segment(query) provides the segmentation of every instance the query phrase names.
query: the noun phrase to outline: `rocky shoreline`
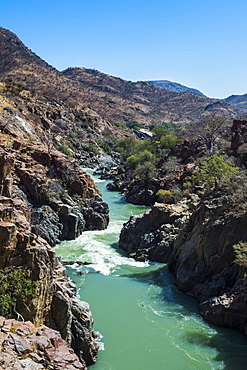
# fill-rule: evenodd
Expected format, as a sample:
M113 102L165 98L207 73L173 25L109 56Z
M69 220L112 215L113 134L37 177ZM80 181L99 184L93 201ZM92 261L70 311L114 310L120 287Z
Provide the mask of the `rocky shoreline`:
M150 210L139 216L132 216L122 229L119 241L119 246L128 252L128 255L139 260L147 259L168 264L169 269L173 272L176 278L176 284L179 289L198 299L201 316L215 325L226 326L240 330L247 334L246 271L246 264L237 258L235 247L238 243L243 243L247 241L246 225L247 217L247 210L243 188L242 193L236 193L233 184L230 189L221 189L212 191L200 201L193 211L184 204L184 210L179 203L174 205L156 203ZM245 260L246 254L241 257Z
M109 219L107 203L103 202L98 189L89 175L79 167L76 163L57 151L48 152L43 146L25 146L24 142L7 140L9 145L1 148L0 165L0 246L1 254L0 269L11 266L17 268L23 268L29 272L31 280L37 282L37 296L26 304L17 301L16 311L22 320L34 322L35 328L39 328L44 324L61 334L52 334L51 329L47 330L52 339L63 353L65 363L69 347L73 348L75 353L71 358L71 365L59 364L58 359L51 356L48 368L55 369L66 368L78 368L83 369L96 362L98 346L95 340L96 336L93 330L93 318L87 303L79 301L75 294L77 290L75 284L67 278L65 268L59 260L51 246L64 239L72 239L79 235L83 230L106 228ZM11 366L6 364L6 347L2 348L4 355L3 366ZM19 150L13 150L13 146L18 144ZM10 342L16 348L12 338ZM31 360L37 362L34 355ZM77 365L78 360L82 365ZM55 361L57 365L51 365ZM72 366L74 360L76 365ZM9 352L10 357L14 360Z

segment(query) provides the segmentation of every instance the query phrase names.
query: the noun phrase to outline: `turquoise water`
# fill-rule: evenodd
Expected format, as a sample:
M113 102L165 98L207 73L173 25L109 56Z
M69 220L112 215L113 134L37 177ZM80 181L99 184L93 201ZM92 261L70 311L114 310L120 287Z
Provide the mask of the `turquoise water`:
M56 252L65 260L79 260L89 263L84 266L72 265L67 270L69 276L76 282L80 299L89 302L92 310L100 348L97 364L90 366L90 370L175 370L196 369L200 370L215 369L247 369L247 339L242 333L230 329L213 327L203 320L198 313L197 302L192 298L179 291L174 284L174 278L165 265L157 263L138 262L126 257L125 253L117 249L117 242L122 225L131 215L142 213L147 208L128 204L121 195L115 192L110 192L105 188L106 182L94 178L104 198L110 206L110 225L105 231L88 231L73 241L65 242L56 247Z

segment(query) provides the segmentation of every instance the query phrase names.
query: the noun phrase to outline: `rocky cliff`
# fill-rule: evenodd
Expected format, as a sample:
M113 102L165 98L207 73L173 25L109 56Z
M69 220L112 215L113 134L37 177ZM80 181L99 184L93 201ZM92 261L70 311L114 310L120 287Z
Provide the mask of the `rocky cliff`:
M41 116L34 112L30 116L26 108L27 100L11 95L1 95L0 104L0 173L0 249L1 253L0 270L10 266L16 269L23 269L27 271L31 280L37 282L36 297L26 302L18 301L12 316L17 319L32 321L35 326L35 334L43 324L60 332L61 338L50 329L48 338L43 338L45 355L39 354L40 363L36 367L51 369L70 368L83 368L96 362L97 346L93 329L93 320L88 304L77 299L75 286L66 276L65 268L60 262L51 246L65 239L73 239L85 230L106 228L109 220L107 204L102 200L100 193L90 176L80 167L74 157L69 157L54 148L55 142L46 137L42 139L45 132L43 124L51 124L51 120L43 117L44 101L41 96ZM20 359L15 360L16 354L11 350L7 359L5 355L6 349L5 344L1 348L5 369L12 363L16 365ZM19 348L16 343L23 345L23 339L3 334L10 344L9 348ZM88 115L84 122L87 126L94 125L94 130L99 130L99 120L91 121L92 116ZM29 343L27 353L32 353L32 347L41 346L40 341L33 338ZM56 364L61 354L60 349L65 353L64 364ZM55 108L53 104L48 104L45 111ZM25 359L36 360L25 353ZM32 109L38 109L37 101ZM70 121L66 118L66 129ZM44 356L48 362L42 362ZM20 101L26 104L21 106Z
M190 208L195 210L188 219L188 215L191 211L179 209L179 205L169 205L155 204L151 209L143 215L131 218L124 226L121 232L119 246L127 251L134 258L146 258L160 262L167 262L170 269L174 272L178 288L198 299L201 313L206 319L215 324L240 329L247 334L246 267L247 255L245 247L247 240L246 224L247 220L246 185L240 179L236 182L213 191L203 198L199 204Z
M198 298L200 305L201 314L208 320L218 325L228 326L242 330L247 334L246 315L247 304L246 299L246 282L245 251L242 251L242 261L239 260L236 250L236 245L247 242L246 224L247 218L246 200L236 188L232 191L219 190L211 193L201 202L198 208L194 213L185 227L180 231L169 260L169 268L175 273L177 286L182 290Z
M191 213L186 203L181 202L178 204L169 204L155 203L153 207L142 215L132 216L128 222L123 225L119 240L119 247L128 252L129 257L139 260L149 259L153 261L164 262L164 263L168 262L172 251L174 242L178 234L179 229L185 222Z

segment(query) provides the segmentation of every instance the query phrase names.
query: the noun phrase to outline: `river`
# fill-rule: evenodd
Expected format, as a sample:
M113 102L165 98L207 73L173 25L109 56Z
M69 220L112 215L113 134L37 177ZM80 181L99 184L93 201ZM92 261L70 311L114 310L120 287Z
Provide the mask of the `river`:
M241 370L247 369L247 339L241 332L226 328L219 328L209 324L202 319L198 312L196 300L179 291L174 284L174 278L165 265L157 263L139 262L127 258L125 254L117 248L117 242L122 225L132 214L139 214L145 211L145 207L128 204L120 194L108 191L105 187L107 182L94 178L102 193L103 198L110 206L110 222L108 228L102 231L87 231L75 240L62 243L55 247L57 253L64 260L85 261L90 264L83 266L73 265L67 268L67 273L77 285L79 298L88 302L91 308L95 322L94 326L99 335L99 353L97 363L89 368L92 370L199 370L218 369Z

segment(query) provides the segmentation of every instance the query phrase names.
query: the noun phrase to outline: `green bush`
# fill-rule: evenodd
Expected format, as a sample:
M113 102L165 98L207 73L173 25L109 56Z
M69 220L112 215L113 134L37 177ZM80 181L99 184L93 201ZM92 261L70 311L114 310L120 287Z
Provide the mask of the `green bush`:
M97 144L102 148L104 152L108 154L112 151L111 148L106 142L102 141L97 141Z
M35 282L30 279L28 271L21 268L8 267L0 270L0 314L8 318L12 316L18 302L23 303L27 303L29 299L34 299L37 295L36 290L37 286L37 282Z
M126 131L126 126L120 123L116 122L114 124L116 127Z
M88 152L90 153L90 152L96 155L100 154L99 153L99 149L93 144L92 143L88 143L88 144L83 146L83 149Z
M235 262L236 262L241 265L246 266L247 266L247 243L245 242L239 242L233 246L235 257Z
M165 203L169 203L171 201L172 195L171 191L169 190L159 189L157 193L156 192L156 196L158 196L164 204Z
M116 150L120 152L124 159L126 159L130 156L134 154L135 154L137 146L137 141L132 137L128 137L119 140L116 145Z
M184 182L183 183L183 189L188 189L192 187L192 182L190 181L186 181Z
M239 168L234 166L231 164L226 162L223 156L213 155L201 163L201 170L197 171L192 175L191 179L193 183L197 183L201 181L205 181L208 186L213 186L217 187L218 183L239 173Z
M152 178L155 176L155 171L156 169L153 163L151 162L146 162L142 164L139 164L136 168L134 172L135 174L135 176L139 177L141 180L145 182L145 184Z
M65 143L61 143L60 150L61 152L69 157L72 157L73 155L72 151L70 149Z
M138 130L143 126L136 121L129 121L131 122L127 122L126 125L129 129L134 130Z
M125 166L130 168L134 169L138 166L143 164L146 162L152 162L153 160L153 154L150 152L146 150L142 151L144 152L140 152L132 155L133 156L128 157L125 163Z

